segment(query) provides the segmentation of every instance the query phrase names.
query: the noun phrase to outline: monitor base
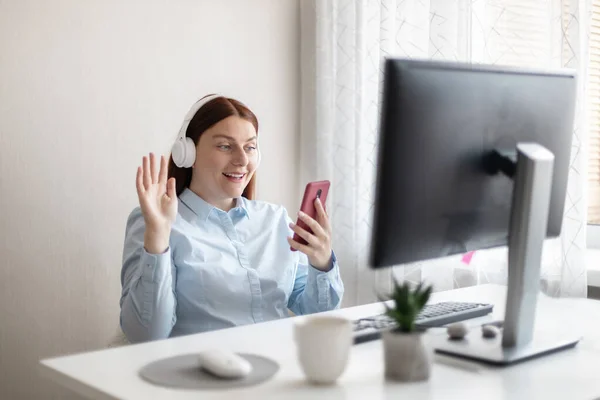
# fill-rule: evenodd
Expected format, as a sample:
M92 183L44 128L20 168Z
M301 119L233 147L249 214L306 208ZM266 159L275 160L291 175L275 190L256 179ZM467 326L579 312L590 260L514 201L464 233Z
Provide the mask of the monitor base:
M481 333L472 332L461 340L455 340L445 337L441 337L434 344L435 351L440 354L462 358L498 366L507 366L567 349L575 347L582 337L577 335L554 334L550 332L542 332L529 343L522 346L507 348L502 347L502 337L490 338L486 338L482 337Z

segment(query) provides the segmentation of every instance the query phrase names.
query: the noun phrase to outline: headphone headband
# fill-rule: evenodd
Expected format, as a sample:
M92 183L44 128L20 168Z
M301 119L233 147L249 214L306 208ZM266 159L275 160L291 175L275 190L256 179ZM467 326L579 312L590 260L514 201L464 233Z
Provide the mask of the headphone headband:
M222 96L218 94L209 95L204 97L196 102L191 108L186 115L183 122L178 135L178 139L185 140L187 130L191 121L196 114L204 105L213 100Z

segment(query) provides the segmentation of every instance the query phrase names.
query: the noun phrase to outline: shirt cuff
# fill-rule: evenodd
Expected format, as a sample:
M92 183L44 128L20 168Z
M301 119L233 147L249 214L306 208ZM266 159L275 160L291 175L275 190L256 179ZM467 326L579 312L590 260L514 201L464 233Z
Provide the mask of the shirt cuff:
M142 249L141 262L142 269L141 276L142 280L149 283L153 283L160 282L169 268L170 264L170 246L163 253L155 254L148 253L144 248Z
M330 267L327 271L320 270L313 266L309 264L310 266L310 270L316 274L319 281L327 281L332 282L336 279L339 274L338 262L335 254L332 249Z

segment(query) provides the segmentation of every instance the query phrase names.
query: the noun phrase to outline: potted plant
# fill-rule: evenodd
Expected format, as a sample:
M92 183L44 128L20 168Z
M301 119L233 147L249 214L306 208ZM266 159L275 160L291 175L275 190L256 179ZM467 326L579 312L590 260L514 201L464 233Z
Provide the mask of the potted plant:
M381 300L393 300L393 305L389 306L384 302L386 309L385 314L395 322L397 326L391 329L382 332L382 338L384 347L385 375L387 379L406 382L412 382L426 380L430 377L431 363L431 357L422 340L422 335L425 330L416 328L415 319L429 300L432 290L431 286L424 287L422 283L413 288L406 282L401 285L394 278L394 288L388 299Z

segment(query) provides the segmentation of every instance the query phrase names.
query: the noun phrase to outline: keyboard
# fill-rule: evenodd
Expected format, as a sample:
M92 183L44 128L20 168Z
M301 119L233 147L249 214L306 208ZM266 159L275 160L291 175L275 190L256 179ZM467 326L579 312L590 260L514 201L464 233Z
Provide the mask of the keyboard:
M438 327L460 321L474 318L488 314L493 310L493 305L481 303L463 302L442 302L433 304L426 305L414 322L418 328ZM353 328L354 332L354 343L359 344L365 342L380 339L382 330L390 329L396 327L395 322L384 314L355 320Z

